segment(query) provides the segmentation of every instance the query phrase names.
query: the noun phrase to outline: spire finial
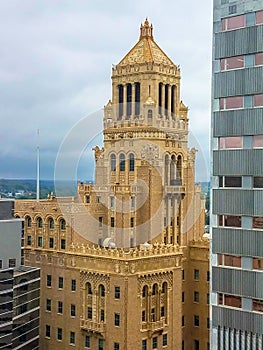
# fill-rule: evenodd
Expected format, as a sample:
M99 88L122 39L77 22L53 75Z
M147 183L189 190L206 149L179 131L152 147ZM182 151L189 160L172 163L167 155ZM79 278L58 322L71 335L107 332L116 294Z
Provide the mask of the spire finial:
M151 26L148 20L148 17L146 17L146 18L143 25L141 23L140 30L140 39L145 38L149 38L153 39L153 27L151 23Z

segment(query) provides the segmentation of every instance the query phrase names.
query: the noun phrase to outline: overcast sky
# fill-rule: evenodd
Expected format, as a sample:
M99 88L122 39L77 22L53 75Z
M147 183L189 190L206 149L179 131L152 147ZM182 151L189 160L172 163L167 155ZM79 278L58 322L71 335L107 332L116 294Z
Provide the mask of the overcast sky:
M63 1L45 0L8 0L0 2L0 116L1 120L0 133L0 178L36 178L36 161L37 129L40 129L39 141L41 152L41 179L53 179L55 161L61 142L79 120L101 109L111 97L111 64L117 64L138 40L140 24L147 15L154 28L154 39L172 60L181 67L181 96L185 104L189 107L190 131L200 144L197 155L197 181L204 181L208 178L203 159L208 166L209 146L210 92L212 25L212 0L195 1L177 0L126 1L78 0ZM81 180L91 179L93 172L93 163L88 155L80 168L78 176ZM94 129L94 137L98 130L97 125ZM98 128L102 129L102 124L100 119ZM93 118L89 127L93 129Z

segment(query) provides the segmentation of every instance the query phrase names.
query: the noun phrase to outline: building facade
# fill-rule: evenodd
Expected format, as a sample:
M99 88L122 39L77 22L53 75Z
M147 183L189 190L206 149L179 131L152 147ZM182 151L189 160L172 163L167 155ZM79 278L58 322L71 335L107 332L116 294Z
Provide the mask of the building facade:
M23 230L24 219L14 218L13 214L14 208L14 201L0 199L0 294L0 349L9 349L34 350L39 349L39 316L40 284L40 269L36 267L30 267L21 265L21 259L23 263Z
M212 278L211 308L212 322L211 339L212 349L263 349L263 207L263 167L263 65L263 0L246 0L242 1L214 0L213 51L212 124L211 136L212 140L212 200L211 218L212 246L211 252Z
M204 237L204 201L201 196L201 188L194 183L195 149L188 148L188 109L180 99L180 70L160 48L153 39L153 26L146 20L140 29L139 40L123 59L112 69L112 97L104 108L104 143L102 148L96 146L94 150L95 162L95 184L78 183L78 195L74 198L57 198L51 195L46 200L34 201L16 201L15 214L25 220L25 259L28 264L41 267L42 272L41 327L41 349L69 349L74 345L78 348L106 350L159 349L207 349L209 340L207 295L209 288L207 277L209 257L209 241Z

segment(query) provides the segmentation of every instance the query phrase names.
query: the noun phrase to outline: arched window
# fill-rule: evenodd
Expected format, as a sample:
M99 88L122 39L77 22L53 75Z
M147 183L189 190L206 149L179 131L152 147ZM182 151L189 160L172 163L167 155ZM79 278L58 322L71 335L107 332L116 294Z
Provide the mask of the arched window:
M155 283L152 288L152 295L157 295L158 290L158 286L157 283Z
M143 298L147 296L148 292L148 286L144 285L146 286L143 286L142 292L142 296Z
M32 225L32 220L30 216L27 216L26 219L26 225L27 227L31 227Z
M111 171L116 171L116 155L115 154L111 154L110 161L111 159Z
M61 219L60 222L60 228L61 230L65 230L66 228L66 221L63 219Z
M177 159L177 178L181 180L182 178L182 158L180 154Z
M175 155L172 155L170 165L170 183L171 185L175 185L176 175L175 167L176 163Z
M48 222L49 228L50 229L54 229L54 219L53 218L49 218Z
M129 171L132 172L134 171L134 154L131 153L129 156Z
M90 282L87 282L86 288L87 292L87 294L92 295L93 294L92 291L92 287Z
M167 154L165 157L165 184L168 185L168 181L169 165L169 157Z
M100 284L99 287L99 294L101 297L105 297L105 289L104 285Z
M41 217L40 216L37 220L37 226L38 228L42 228L43 226L43 221Z
M163 282L162 285L162 293L166 293L167 291L167 282Z
M122 153L121 152L119 159L120 172L121 171L125 171L125 155Z

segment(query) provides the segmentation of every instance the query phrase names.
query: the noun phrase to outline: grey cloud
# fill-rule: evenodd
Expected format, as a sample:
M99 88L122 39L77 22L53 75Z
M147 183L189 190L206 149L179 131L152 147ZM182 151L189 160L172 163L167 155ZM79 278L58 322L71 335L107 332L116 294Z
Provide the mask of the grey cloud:
M1 122L0 135L1 142L0 161L0 177L35 177L36 130L40 128L41 156L41 172L44 178L53 178L54 164L60 143L75 123L83 117L103 107L111 96L111 64L117 64L139 38L139 24L148 16L154 27L154 35L157 42L176 64L181 64L182 84L181 93L185 103L190 107L190 129L201 140L208 139L208 126L210 106L211 7L211 0L194 1L190 4L183 0L151 1L151 7L147 1L138 2L135 7L132 0L124 2L119 0L115 2L82 0L74 1L65 0L61 1L10 0L0 3L0 45L1 49L0 62L0 118ZM85 171L89 172L93 163L89 155L86 162L80 164L80 176L87 179ZM207 142L201 141L205 156L208 157Z

